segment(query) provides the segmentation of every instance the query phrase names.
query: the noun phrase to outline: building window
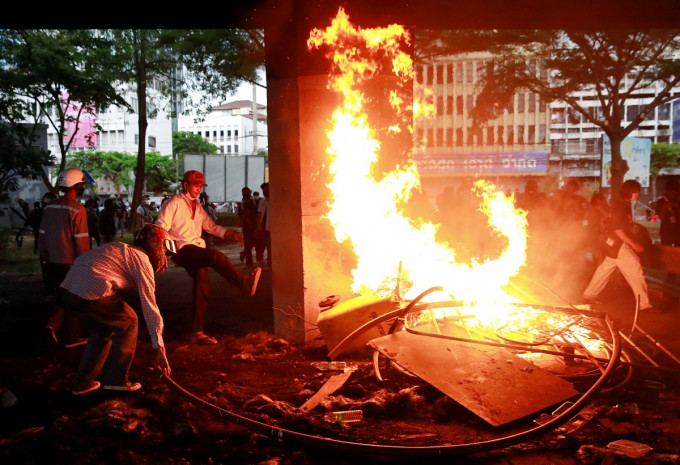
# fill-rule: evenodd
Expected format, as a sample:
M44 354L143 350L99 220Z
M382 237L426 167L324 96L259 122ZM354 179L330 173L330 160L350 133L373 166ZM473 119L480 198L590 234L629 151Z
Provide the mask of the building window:
M156 146L156 137L154 136L148 136L148 146L152 148L155 148Z
M421 84L422 86L423 80L423 66L418 66L416 69L416 80L417 84Z
M453 96L449 95L450 96L447 96L446 110L446 114L448 115L452 115L453 113Z
M461 128L456 128L456 146L462 146L463 144L463 137L464 139L463 133L463 129Z
M444 66L442 65L438 65L436 68L436 84L443 84L443 78Z
M224 130L220 130L220 139L222 140L224 137Z
M215 129L213 132L213 137L214 139L217 138L217 132Z
M427 85L432 86L433 82L434 67L432 66L427 66L426 69L427 73L426 82Z
M446 65L446 82L450 84L451 83L453 82L453 65L454 64L450 63Z
M227 137L230 138L231 138L231 130L227 130Z
M204 134L204 136L205 138L209 138L209 131L205 131Z
M514 109L515 97L514 95L510 97L510 103L508 108L508 112L509 114L513 114L514 113Z
M134 137L134 143L137 144L139 143L139 134L135 134Z
M544 124L540 124L539 127L538 143L545 143L546 141L546 125Z
M238 133L238 129L235 129L234 132L234 137L235 137L237 138L239 134Z
M437 115L443 115L444 113L444 107L443 109L444 103L443 96L437 96L436 101L436 105L435 110Z
M123 144L125 141L125 134L124 130L119 130L117 131L118 135L118 142L119 144Z
M463 97L461 96L457 96L456 99L456 114L458 115L462 115L463 113Z
M522 125L518 125L517 128L517 143L520 144L524 144L524 126Z
M453 145L453 128L449 127L447 128L446 129L446 146L448 147L452 147Z
M239 153L239 147L238 145L234 145L234 153L237 154Z
M461 63L457 63L456 66L456 83L463 83L463 64Z
M487 127L487 133L486 144L489 145L494 145L494 128L492 127Z
M434 137L433 130L432 128L428 128L427 131L427 136L426 143L428 147L433 147L434 145Z
M535 106L536 100L536 95L534 94L529 94L528 97L528 112L533 113L536 111L536 104Z
M468 83L473 83L473 62L466 62L465 65L465 82Z
M665 103L658 106L658 119L661 120L666 120L670 119L670 110L669 103Z
M504 143L504 127L502 126L498 126L497 129L497 143L501 145Z
M514 131L512 126L508 126L507 129L507 144L512 146L513 144L514 146Z
M525 93L521 93L517 95L517 113L521 113L520 114L525 112Z
M436 131L436 146L442 146L443 144L443 128L437 128Z
M535 142L535 125L529 125L528 128L528 134L527 139L529 144L530 143L531 144Z
M474 144L474 134L471 126L470 125L467 129L467 145L469 146L473 146Z
M545 112L546 110L546 104L545 99L540 97L541 96L537 96L539 103L539 111L541 112Z
M227 154L231 154L232 150L231 151L231 146L229 145L225 148L227 148Z
M467 114L470 115L470 113L474 105L474 96L472 95L467 95L466 100L467 110Z

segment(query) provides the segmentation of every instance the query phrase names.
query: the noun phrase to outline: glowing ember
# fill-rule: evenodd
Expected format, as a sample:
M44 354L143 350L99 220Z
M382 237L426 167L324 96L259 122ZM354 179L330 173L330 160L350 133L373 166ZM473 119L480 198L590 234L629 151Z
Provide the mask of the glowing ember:
M492 184L482 181L475 183L474 190L480 199L480 209L487 215L490 228L507 239L508 245L497 258L463 263L456 260L456 253L448 244L438 243L435 238L438 226L420 219L407 217L399 208L421 185L414 161L389 172L378 181L372 172L379 157L380 144L364 110L368 98L360 91L360 84L380 73L392 72L401 83L412 82L413 65L409 55L400 50L401 44L408 44L410 36L402 26L394 25L385 28L363 29L353 26L344 10L340 10L326 30L314 29L308 41L309 49L327 47L334 66L334 72L328 87L343 97L342 103L332 115L328 151L332 180L329 185L332 195L327 216L333 226L338 241L350 240L359 263L353 271L353 290L361 294L374 293L385 295L394 291L394 281L398 276L404 297L410 298L434 285L441 285L454 299L477 303L508 302L515 300L501 289L525 262L526 238L526 221L524 212L514 209L512 201L496 190ZM389 127L390 132L412 131L412 118L419 113L431 113L431 107L422 102L408 103L396 92L391 92L389 101L394 111L404 115L399 126ZM381 69L383 63L391 63L391 70ZM371 208L356 208L366 204L368 198Z

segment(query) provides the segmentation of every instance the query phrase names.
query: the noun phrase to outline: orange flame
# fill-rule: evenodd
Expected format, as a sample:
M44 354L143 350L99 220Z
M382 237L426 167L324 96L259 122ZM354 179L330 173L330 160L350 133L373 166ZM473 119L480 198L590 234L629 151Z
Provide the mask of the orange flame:
M343 96L342 104L332 114L328 150L331 179L328 186L332 193L327 216L333 226L337 241L351 240L357 259L357 267L352 271L354 292L388 294L394 290L394 281L399 273L400 286L409 288L404 297L411 297L435 285L441 285L454 299L472 302L506 302L514 300L501 289L524 263L526 258L526 220L524 212L514 209L512 201L508 199L489 182L477 181L474 188L491 228L507 239L508 245L497 258L466 264L457 262L455 251L446 244L438 243L435 238L438 225L404 216L398 207L420 188L420 178L413 159L389 173L377 182L372 173L372 168L379 158L380 144L364 110L367 98L359 89L360 84L382 72L381 63L391 62L391 72L404 83L413 78L413 64L409 55L400 50L401 44L409 44L410 36L402 26L392 25L385 28L362 29L351 24L342 7L327 30L313 29L308 40L308 49L327 47L335 70L327 87ZM408 115L400 125L391 126L390 131L412 130L412 118L421 113L432 114L432 107L419 100L412 104L393 91L389 101L395 112Z

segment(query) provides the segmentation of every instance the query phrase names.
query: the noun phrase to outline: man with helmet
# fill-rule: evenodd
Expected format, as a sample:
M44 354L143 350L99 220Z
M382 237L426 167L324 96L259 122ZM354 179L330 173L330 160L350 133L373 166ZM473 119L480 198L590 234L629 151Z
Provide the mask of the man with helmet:
M217 344L216 339L204 334L204 323L209 292L209 282L208 267L212 268L227 281L243 290L247 295L254 296L262 268L256 267L249 276L239 272L225 255L215 248L206 248L206 244L201 235L203 231L224 239L228 237L243 242L242 234L218 225L209 217L198 201L198 196L206 184L200 171L191 170L184 173L182 180L182 192L174 196L162 205L156 223L168 232L176 242L178 251L174 258L174 262L185 269L194 281L192 311L193 315L192 342L202 344Z
M176 252L174 242L166 231L154 224L147 224L135 234L133 246L119 242L106 243L77 258L62 283L63 299L66 306L77 315L88 334L87 344L74 379L72 394L77 395L88 393L102 387L106 390L131 392L141 389L141 383L128 381L128 372L135 353L138 330L138 314L120 297L119 290L136 288L139 294L142 313L150 335L152 347L157 351L155 366L166 376L170 376L170 367L167 359L162 335L163 329L163 320L155 299L155 274L167 269L167 255Z
M87 220L87 210L76 200L83 194L85 184L94 184L93 178L86 172L76 168L71 168L60 172L57 179L57 186L62 193L61 196L44 207L39 233L39 256L45 270L47 279L54 291L55 303L48 316L47 329L50 337L55 343L59 343L58 334L62 339L65 347L73 347L84 344L85 340L80 337L80 326L77 319L64 310L59 297L59 287L74 261L77 257L90 250L90 239Z

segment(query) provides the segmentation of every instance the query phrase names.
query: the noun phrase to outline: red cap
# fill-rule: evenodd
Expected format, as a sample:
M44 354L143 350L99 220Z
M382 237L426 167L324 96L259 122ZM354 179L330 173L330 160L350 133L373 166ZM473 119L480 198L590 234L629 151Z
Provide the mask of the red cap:
M181 181L183 182L187 182L191 184L201 184L201 186L209 186L205 182L203 174L199 171L193 170L185 172L183 177Z

